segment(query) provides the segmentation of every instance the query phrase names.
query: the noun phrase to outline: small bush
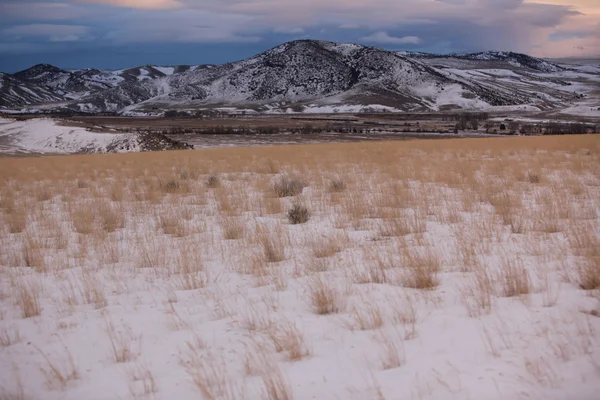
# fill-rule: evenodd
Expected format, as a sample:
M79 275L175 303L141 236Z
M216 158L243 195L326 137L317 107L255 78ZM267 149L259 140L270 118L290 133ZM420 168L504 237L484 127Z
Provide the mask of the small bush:
M289 210L287 214L288 220L291 224L302 224L307 222L310 218L310 213L308 209L302 205L296 204Z
M528 172L528 179L529 183L534 184L539 184L541 180L539 175L536 173L532 172Z
M274 184L273 189L277 197L281 198L286 197L292 197L302 193L304 187L305 187L304 183L298 180L292 179L286 177L282 177L279 181Z
M178 191L180 187L180 185L178 181L174 180L169 180L164 186L164 191L168 193L174 193Z
M206 184L206 186L209 188L216 188L220 187L220 180L218 176L216 175L212 175L207 179Z
M341 179L337 179L330 182L329 189L332 192L336 192L338 193L343 191L347 188L345 181Z

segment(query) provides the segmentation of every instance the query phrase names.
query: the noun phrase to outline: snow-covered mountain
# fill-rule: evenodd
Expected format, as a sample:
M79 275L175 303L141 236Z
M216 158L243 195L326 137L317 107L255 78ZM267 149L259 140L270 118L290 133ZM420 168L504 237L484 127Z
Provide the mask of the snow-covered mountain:
M524 54L511 52L493 51L480 52L465 54L458 54L444 55L415 52L399 52L399 54L418 59L452 59L478 61L503 62L518 68L526 68L534 71L545 72L557 72L564 71L565 68L551 62Z
M505 52L491 52L445 56L418 53L394 52L353 44L341 44L319 41L301 40L287 43L245 60L222 65L180 66L145 66L116 71L102 71L94 69L67 71L48 65L38 65L13 75L1 74L0 108L12 109L131 113L158 112L169 109L199 109L209 107L234 107L258 109L280 109L339 105L380 106L390 109L420 111L460 108L483 109L491 107L527 105L544 109L568 105L568 101L573 98L573 90L565 80L565 68L547 61L521 54Z

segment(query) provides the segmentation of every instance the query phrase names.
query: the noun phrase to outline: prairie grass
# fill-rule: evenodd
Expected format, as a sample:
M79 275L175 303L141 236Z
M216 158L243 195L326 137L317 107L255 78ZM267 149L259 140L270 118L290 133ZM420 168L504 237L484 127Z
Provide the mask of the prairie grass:
M201 397L205 399L236 399L349 398L347 390L330 382L346 382L348 366L375 370L374 383L385 377L401 380L396 398L481 397L466 380L461 393L452 379L456 372L501 367L507 381L547 385L558 376L570 380L567 368L580 368L587 383L594 382L593 365L577 358L598 359L597 301L600 291L599 217L600 213L600 142L592 135L561 137L357 143L218 149L193 152L0 159L0 345L8 356L0 361L0 368L10 367L10 360L37 367L44 372L28 376L26 388L33 398L43 398L46 386L70 398L89 391L88 383L97 380L98 365L114 378L115 398ZM474 358L452 357L454 346L460 351L467 336ZM56 351L57 331L73 347ZM313 374L323 360L332 379ZM377 398L359 388L353 398ZM295 204L306 208L289 218ZM169 376L158 366L168 360ZM582 315L590 321L574 321L572 315ZM32 354L25 342L40 347ZM492 353L494 365L480 351ZM430 377L415 383L411 376ZM300 383L298 371L308 374ZM504 363L509 350L512 364Z
M341 312L346 303L346 295L339 289L326 280L323 276L317 275L309 278L308 285L309 297L313 312L320 315L324 315Z

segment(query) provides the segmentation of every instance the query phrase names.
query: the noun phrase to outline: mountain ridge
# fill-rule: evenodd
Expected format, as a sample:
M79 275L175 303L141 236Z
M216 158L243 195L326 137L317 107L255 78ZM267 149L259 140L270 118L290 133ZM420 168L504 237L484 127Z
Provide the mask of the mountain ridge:
M484 79L457 73L456 68L438 64L445 61L466 64L465 70L477 70L477 65L498 67L504 71L516 70L523 76L534 76L537 81L548 79L535 74L561 73L568 70L556 64L520 53L491 51L459 55L446 55L390 51L356 44L309 40L298 40L285 43L243 60L222 64L158 66L147 65L112 71L95 69L67 70L47 64L38 64L14 74L0 74L0 109L16 109L126 113L187 107L196 108L225 106L267 109L283 104L354 104L367 106L373 102L398 110L422 111L439 109L444 107L475 108L535 104L545 107L559 104L560 96L553 92L542 101L537 101L537 93L520 85L504 87L501 80L483 72Z

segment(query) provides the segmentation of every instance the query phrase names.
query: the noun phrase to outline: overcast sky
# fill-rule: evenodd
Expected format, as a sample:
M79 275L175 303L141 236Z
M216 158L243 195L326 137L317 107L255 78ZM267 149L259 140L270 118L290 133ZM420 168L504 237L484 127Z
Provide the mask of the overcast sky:
M315 39L366 44L396 50L410 50L445 53L490 50L511 50L543 57L600 57L600 0L0 0L0 71L13 72L38 63L50 63L63 68L120 68L148 64L164 65L218 63L242 59L284 42L296 39Z

